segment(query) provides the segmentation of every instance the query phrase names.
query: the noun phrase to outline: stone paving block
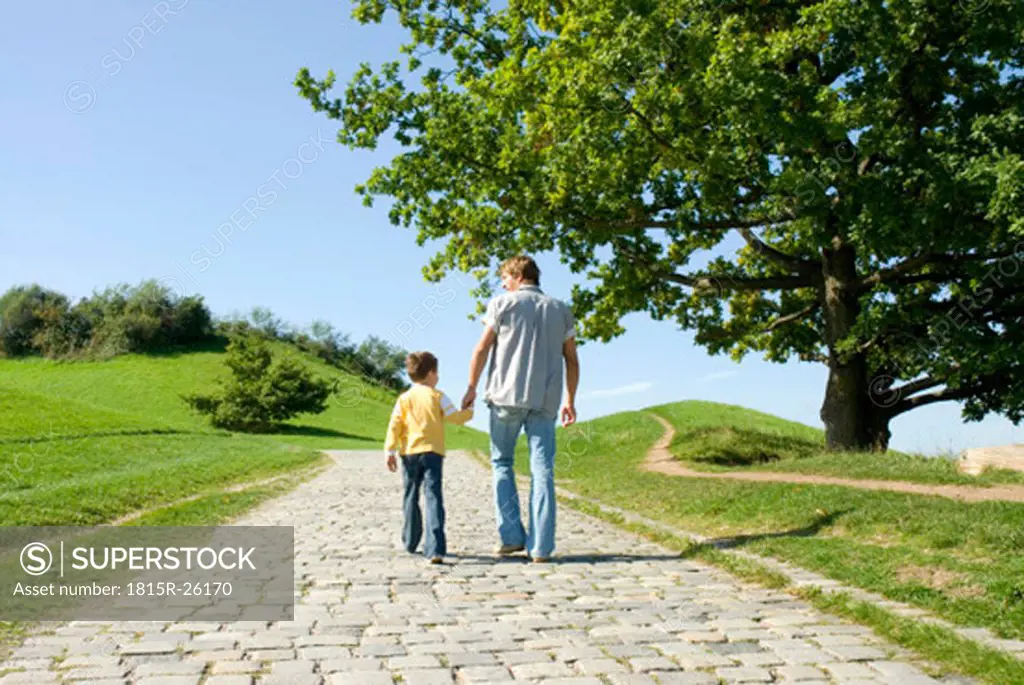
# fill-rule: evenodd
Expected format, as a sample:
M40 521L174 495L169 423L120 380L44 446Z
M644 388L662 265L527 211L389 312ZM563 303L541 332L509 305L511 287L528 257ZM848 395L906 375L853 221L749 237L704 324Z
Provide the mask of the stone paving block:
M877 672L887 680L891 682L898 682L902 685L930 685L940 683L916 667L906 663L887 661L868 662L868 667Z
M885 652L879 648L867 646L836 646L825 648L825 651L837 660L842 661L865 661L884 660L887 656Z
M656 656L652 657L636 657L628 659L628 661L633 670L639 672L664 671L671 671L679 668L677 664L668 658L661 656Z
M864 664L858 663L827 663L818 665L835 679L849 680L860 679L872 679L879 675L878 671L874 671Z
M836 658L828 654L823 651L814 649L803 649L801 650L776 650L776 654L785 662L790 665L814 665L834 661Z
M380 670L384 667L380 659L362 658L341 658L339 659L328 659L320 662L320 671L324 673L341 672L356 672Z
M486 666L496 665L497 661L494 655L489 653L467 652L449 652L443 655L449 667Z
M547 652L532 650L530 651L523 651L501 652L496 655L496 658L506 665L514 665L530 663L547 663L553 660Z
M601 658L597 659L582 659L574 663L575 668L584 675L595 675L617 673L628 673L629 669L624 665L616 660L608 658Z
M412 685L451 685L454 681L453 675L451 670L446 668L433 668L431 669L418 669L402 670L401 673L405 683Z
M681 634L682 639L692 643L706 643L725 642L727 638L723 633L711 631L705 631L701 632L685 632Z
M139 678L135 681L136 685L198 685L202 676L196 675L163 675Z
M218 676L212 676L203 681L203 685L252 685L253 680L250 676L244 675L222 675Z
M810 666L783 666L773 670L777 677L788 682L798 682L820 680L827 680L827 674L820 669Z
M531 663L515 665L509 667L516 680L525 680L545 678L567 677L575 675L572 669L564 663L551 661L547 663Z
M727 656L714 654L710 652L700 652L691 654L680 654L672 656L684 669L691 670L721 667L731 667L736 665L736 661L732 658Z
M61 668L71 669L74 668L86 668L117 667L120 663L120 657L111 655L87 655L79 654L68 657L61 662ZM32 663L41 664L41 668L45 669L49 668L51 660L33 660Z
M773 677L770 671L762 668L748 667L733 667L731 668L720 668L715 670L715 674L727 683L757 683L772 682Z
M441 667L441 661L436 655L415 655L413 656L402 656L392 657L387 660L387 668L394 670L416 670L436 668Z
M247 674L252 674L257 673L263 670L263 666L260 662L246 661L219 661L214 663L210 671L214 675Z
M204 669L204 663L186 661L181 661L177 662L164 662L141 664L135 668L134 673L136 678L163 676L188 676L201 674Z
M479 683L510 682L514 679L505 667L471 666L457 670L457 682L469 685L475 685Z
M272 649L270 650L258 650L247 652L247 658L256 661L267 661L272 662L293 660L297 658L295 650L287 649Z
M720 681L719 677L714 676L709 673L699 672L655 672L654 675L658 678L658 682L662 685L718 685Z
M758 652L754 653L741 653L728 655L742 666L755 667L769 667L780 666L785 663L783 659L776 654L771 652Z
M632 644L630 645L608 645L603 648L609 655L615 658L626 658L659 656L653 645L642 645Z
M104 666L96 668L79 668L71 669L62 675L64 680L73 681L99 680L108 679L118 679L123 678L126 674L127 669L121 666Z
M603 651L595 647L579 646L563 648L555 650L555 660L570 663L583 659L603 658L605 655Z
M655 681L651 675L643 674L626 674L612 673L607 676L610 682L614 685L658 685L658 681Z
M13 672L0 677L0 685L57 685L61 682L57 674L45 671L32 670L28 671Z
M178 644L174 642L154 641L144 641L133 644L126 645L119 650L120 654L124 656L158 655L167 654L176 654L178 651Z

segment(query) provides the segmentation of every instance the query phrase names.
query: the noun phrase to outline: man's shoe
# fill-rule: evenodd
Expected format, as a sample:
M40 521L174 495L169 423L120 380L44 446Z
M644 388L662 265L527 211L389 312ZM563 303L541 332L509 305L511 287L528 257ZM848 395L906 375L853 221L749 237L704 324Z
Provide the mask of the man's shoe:
M533 563L550 563L551 559L550 557L530 557L530 561Z
M434 556L430 558L430 563L433 564L442 564L443 562L443 557L439 555Z
M495 553L501 556L510 555L519 552L525 551L525 545L501 544L494 549Z

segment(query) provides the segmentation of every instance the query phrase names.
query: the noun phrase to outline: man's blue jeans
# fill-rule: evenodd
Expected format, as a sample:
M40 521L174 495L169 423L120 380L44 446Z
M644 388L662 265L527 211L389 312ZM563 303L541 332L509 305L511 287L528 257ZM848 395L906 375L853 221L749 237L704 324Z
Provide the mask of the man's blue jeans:
M492 406L490 416L491 456L498 531L502 545L524 545L531 557L549 557L553 554L555 545L556 501L554 481L555 434L555 419L538 412ZM520 432L526 430L530 454L531 484L528 532L523 528L513 466L515 446Z
M424 545L424 557L443 556L447 553L445 531L445 511L443 501L442 478L444 457L434 452L401 456L404 487L404 512L403 543L408 552L415 553L424 531L423 521L419 503L419 495L421 483L424 487L426 510L426 535Z

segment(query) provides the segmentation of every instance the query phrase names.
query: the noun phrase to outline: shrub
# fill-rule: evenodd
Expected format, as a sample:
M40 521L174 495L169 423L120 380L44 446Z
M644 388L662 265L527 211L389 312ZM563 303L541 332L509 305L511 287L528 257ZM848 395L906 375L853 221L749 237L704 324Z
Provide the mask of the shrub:
M182 398L196 411L210 417L214 426L231 430L251 432L264 432L273 428L275 424L305 413L322 413L326 408L326 402L333 390L332 384L315 376L297 362L287 358L274 361L269 345L265 340L252 335L233 338L228 347L226 363L232 374L217 393L209 395L190 395Z
M0 351L11 357L26 355L36 352L35 339L45 327L48 320L60 319L62 312L66 311L69 303L66 296L34 284L29 286L16 286L7 291L0 299Z

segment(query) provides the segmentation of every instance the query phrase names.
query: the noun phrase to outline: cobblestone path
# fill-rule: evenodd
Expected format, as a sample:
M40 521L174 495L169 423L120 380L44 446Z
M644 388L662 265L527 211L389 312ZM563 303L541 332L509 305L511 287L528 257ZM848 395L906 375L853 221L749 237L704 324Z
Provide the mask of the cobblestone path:
M527 564L524 558L496 559L490 553L495 541L489 471L467 457L453 454L446 463L445 482L450 557L443 566L431 566L400 548L400 475L388 473L378 452L337 452L335 466L293 492L258 508L237 523L295 526L297 602L294 621L279 623L73 623L57 628L54 635L29 638L0 668L0 684L209 685L360 685L537 682L553 685L667 685L727 683L897 683L907 685L968 680L929 678L898 649L875 639L868 630L825 615L787 594L747 585L716 569L693 562L603 522L561 507L555 564Z

